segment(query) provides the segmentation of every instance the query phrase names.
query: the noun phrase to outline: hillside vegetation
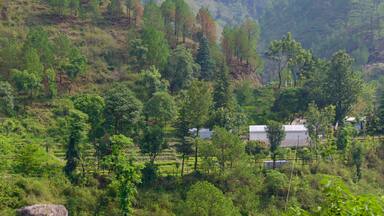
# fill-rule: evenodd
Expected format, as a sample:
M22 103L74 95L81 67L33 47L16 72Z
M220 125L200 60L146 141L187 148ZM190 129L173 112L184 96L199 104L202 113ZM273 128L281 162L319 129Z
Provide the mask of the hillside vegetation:
M375 14L358 14L360 21L350 29L351 11L348 5L322 1L292 4L285 1L196 1L172 0L158 1L117 0L2 0L0 7L0 216L16 215L16 209L35 204L63 204L72 216L97 215L171 216L176 215L206 216L267 215L384 215L384 102L379 54L381 23L366 27L366 19L379 19L381 3L376 1ZM286 135L282 125L305 119L311 144L302 148L283 148L281 144ZM265 125L269 143L248 140L248 125ZM297 34L303 29L311 29L309 21L321 23L321 33ZM202 139L199 133L205 128L213 131L211 139ZM292 13L297 13L294 24L281 26L273 24L293 19ZM336 17L348 23L322 24ZM364 65L373 57L376 64ZM280 167L278 160L287 160L286 164Z

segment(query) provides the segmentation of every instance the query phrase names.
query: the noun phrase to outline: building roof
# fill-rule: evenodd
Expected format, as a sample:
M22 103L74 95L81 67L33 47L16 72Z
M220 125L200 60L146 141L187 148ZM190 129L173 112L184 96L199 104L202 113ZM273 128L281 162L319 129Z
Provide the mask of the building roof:
M308 129L304 126L306 125L284 125L285 132L306 132L307 130ZM249 129L250 132L265 132L267 126L265 125L252 125L254 126L250 126Z

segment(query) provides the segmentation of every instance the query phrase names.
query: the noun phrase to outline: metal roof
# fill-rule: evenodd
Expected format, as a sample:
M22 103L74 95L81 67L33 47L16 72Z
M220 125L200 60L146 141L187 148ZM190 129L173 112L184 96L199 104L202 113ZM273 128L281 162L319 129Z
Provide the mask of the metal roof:
M306 132L307 130L308 129L304 126L306 125L284 125L285 132ZM252 125L254 126L250 126L249 129L250 132L265 132L267 126L265 125Z

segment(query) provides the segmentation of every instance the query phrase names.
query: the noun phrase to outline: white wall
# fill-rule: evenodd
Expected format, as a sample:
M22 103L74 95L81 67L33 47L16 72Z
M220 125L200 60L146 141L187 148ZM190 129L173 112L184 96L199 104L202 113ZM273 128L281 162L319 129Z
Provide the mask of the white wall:
M288 131L287 133L286 131L286 136L282 143L281 147L296 147L296 145L299 147L309 146L309 140L308 133L304 131L291 131L293 132ZM268 143L269 143L266 132L251 132L250 135L250 140L257 141L255 140L262 141Z

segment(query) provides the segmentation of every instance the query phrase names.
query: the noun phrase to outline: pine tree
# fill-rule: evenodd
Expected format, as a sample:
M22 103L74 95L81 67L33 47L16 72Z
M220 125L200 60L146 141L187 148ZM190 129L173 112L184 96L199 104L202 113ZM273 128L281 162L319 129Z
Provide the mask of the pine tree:
M203 80L212 80L213 76L214 64L212 59L210 55L210 49L208 40L205 36L201 36L200 39L198 52L196 57L196 61L200 66L200 78Z
M214 108L217 109L225 107L230 103L232 95L232 93L229 74L228 69L224 63L221 63L220 67L217 71L217 73L215 79L214 90L213 94Z

